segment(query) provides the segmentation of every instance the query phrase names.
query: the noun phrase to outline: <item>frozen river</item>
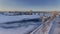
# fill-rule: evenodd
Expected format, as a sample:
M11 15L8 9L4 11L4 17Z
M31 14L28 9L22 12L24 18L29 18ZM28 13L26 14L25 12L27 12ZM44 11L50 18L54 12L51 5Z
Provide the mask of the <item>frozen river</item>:
M39 15L17 15L19 16L15 15L17 16L13 15L15 16L11 15L13 16L9 15L11 16L7 15L0 14L0 34L28 34L35 30L37 28L42 24L42 19L40 18L44 15L43 14ZM56 17L54 22L49 32L49 34L60 34L60 17ZM52 16L49 14L45 14L45 16L50 17L48 16Z
M37 27L41 25L41 20L39 15L23 15L15 16L11 16L1 15L0 13L0 34L30 34L28 33L33 32L31 31L37 28Z

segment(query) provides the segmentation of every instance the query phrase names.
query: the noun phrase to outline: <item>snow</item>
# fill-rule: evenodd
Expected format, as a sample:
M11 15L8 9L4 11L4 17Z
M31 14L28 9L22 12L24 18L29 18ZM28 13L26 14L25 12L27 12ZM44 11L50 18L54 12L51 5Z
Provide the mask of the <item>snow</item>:
M34 25L30 25L29 27L22 27L15 29L0 29L0 34L25 34L29 32L31 30L35 28Z
M25 23L26 22L22 23L18 23L10 24L5 24L6 22L17 21L27 19L31 19L40 18L40 16L38 15L21 15L15 16L11 16L1 15L0 13L0 34L26 34L33 30L39 26L40 22L35 22L37 23L33 22L29 22ZM15 27L15 28L14 29L14 27Z
M41 22L37 22L35 23L35 22L27 22L26 24L24 21L23 23L14 23L14 24L2 24L7 22L11 22L11 21L19 21L19 20L24 20L24 19L35 19L35 18L41 18L43 16L43 14L40 15L18 15L18 16L6 16L6 15L2 15L0 14L0 34L26 34L38 27L39 25L41 25ZM15 27L15 28L9 28L9 27ZM49 16L48 14L47 16ZM5 27L5 28L4 28ZM8 28L7 27L8 27Z
M25 15L13 16L2 16L1 14L0 19L0 23L3 23L8 21L8 22L12 21L16 21L26 19L26 18L29 19L40 18L40 16L38 15Z

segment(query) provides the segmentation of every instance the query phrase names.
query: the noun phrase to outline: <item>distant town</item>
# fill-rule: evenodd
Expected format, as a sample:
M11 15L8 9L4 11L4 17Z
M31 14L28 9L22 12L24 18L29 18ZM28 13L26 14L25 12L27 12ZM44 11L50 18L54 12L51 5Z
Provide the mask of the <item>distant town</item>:
M9 15L40 15L41 13L45 14L55 12L60 13L59 11L35 11L29 10L31 11L0 11L0 14Z

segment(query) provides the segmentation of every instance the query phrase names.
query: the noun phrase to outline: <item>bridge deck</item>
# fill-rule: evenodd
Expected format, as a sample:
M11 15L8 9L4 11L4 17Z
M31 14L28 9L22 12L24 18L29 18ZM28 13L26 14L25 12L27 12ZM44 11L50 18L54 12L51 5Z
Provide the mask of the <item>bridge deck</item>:
M60 17L56 17L55 22L54 22L50 31L49 34L60 34Z
M52 15L50 19L49 19L44 23L31 33L32 34L49 34L49 32L53 24L56 19L55 20L55 16L52 17Z

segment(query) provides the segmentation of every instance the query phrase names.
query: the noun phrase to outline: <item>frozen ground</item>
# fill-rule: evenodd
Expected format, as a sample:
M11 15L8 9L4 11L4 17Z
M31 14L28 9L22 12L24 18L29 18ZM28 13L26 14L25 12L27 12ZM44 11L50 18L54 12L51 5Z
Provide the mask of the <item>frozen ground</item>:
M42 12L41 15L22 15L14 16L16 15L13 16L9 15L11 16L8 15L0 14L0 34L28 34L32 32L34 30L43 23L41 23L41 17L43 16ZM49 14L45 14L45 16L50 17L48 16L52 16Z
M40 18L40 16L38 15L24 15L14 16L10 16L0 15L0 23L6 22L9 21L7 22L11 21L15 21L22 20L27 18L28 19Z
M41 25L41 20L40 22L38 18L40 18L40 16L38 15L23 15L15 16L11 16L1 15L0 13L0 34L29 34L29 33L40 25Z

